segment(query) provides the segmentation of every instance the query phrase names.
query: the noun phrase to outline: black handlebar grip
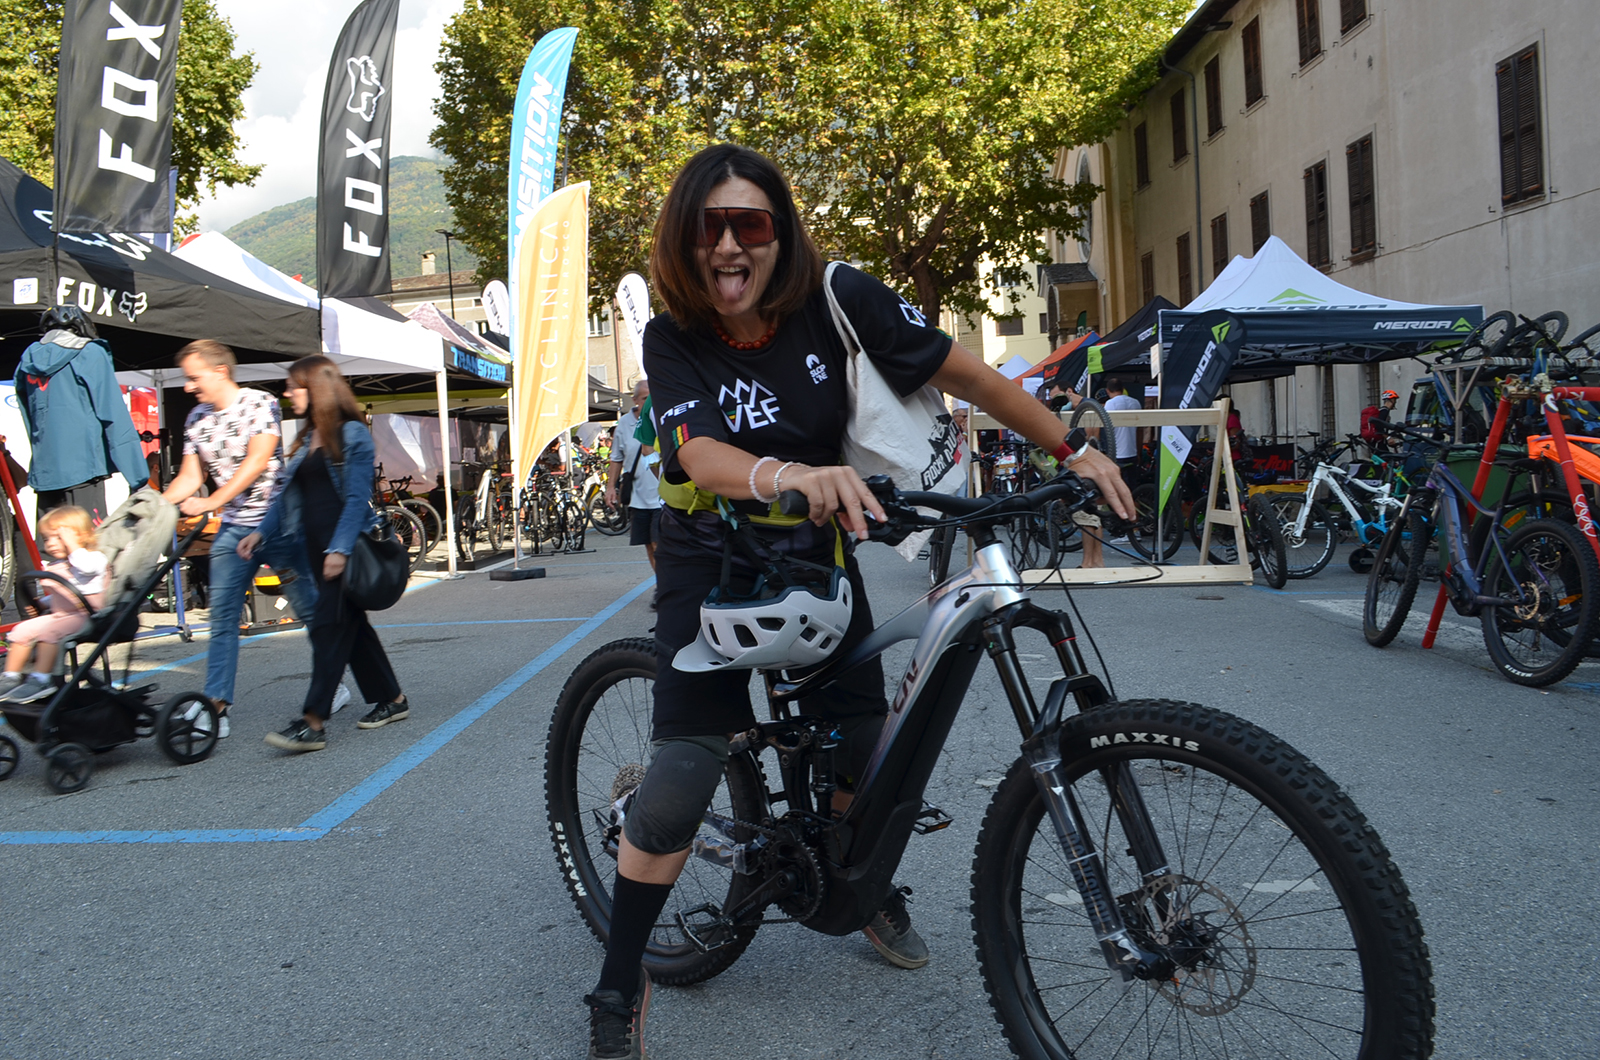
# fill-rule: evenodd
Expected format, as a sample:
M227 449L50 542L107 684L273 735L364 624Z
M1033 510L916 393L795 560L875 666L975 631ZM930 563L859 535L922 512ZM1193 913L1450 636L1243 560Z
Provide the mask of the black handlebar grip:
M784 490L779 494L778 505L781 514L789 516L806 516L810 510L810 503L803 492L796 490Z

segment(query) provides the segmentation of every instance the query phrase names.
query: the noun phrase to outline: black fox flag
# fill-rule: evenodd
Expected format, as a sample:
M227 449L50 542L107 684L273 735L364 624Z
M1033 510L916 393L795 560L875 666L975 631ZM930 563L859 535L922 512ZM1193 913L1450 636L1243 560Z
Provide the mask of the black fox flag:
M1164 409L1208 408L1228 375L1244 342L1245 330L1239 318L1223 309L1203 314L1187 324L1163 357L1160 407ZM1164 426L1161 431L1159 504L1163 507L1188 456L1198 429L1192 426Z
M63 15L56 112L54 230L61 232L169 232L172 224L168 177L171 155L176 60L182 0L65 0Z
M324 98L319 163L317 271L320 294L330 297L363 296L390 291L388 196L390 118L391 114L390 85L399 0L366 0L355 9L342 30L330 64Z

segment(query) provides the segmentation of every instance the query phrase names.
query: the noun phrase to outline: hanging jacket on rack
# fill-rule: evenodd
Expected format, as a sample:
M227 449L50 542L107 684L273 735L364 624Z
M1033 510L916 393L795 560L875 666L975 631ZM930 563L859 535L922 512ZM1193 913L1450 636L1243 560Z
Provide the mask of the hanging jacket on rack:
M100 339L88 339L70 331L55 328L25 350L14 377L16 393L32 447L28 484L37 491L62 490L107 477L114 471L122 473L132 491L148 482L148 469L136 430L115 377L109 347Z

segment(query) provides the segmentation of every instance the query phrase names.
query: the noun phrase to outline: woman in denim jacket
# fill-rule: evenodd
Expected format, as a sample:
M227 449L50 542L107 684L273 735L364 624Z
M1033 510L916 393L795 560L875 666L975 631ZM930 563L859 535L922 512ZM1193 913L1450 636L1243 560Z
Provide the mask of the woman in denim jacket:
M313 651L313 674L301 717L265 738L270 745L295 752L319 750L327 745L325 726L339 682L347 665L352 670L365 701L376 706L358 722L358 728L376 728L408 716L408 704L385 652L364 611L346 601L341 579L358 535L378 523L370 501L374 475L374 445L354 395L337 367L325 356L306 356L290 366L287 392L295 414L310 420L290 450L279 480L283 485L257 531L240 540L238 554L248 559L261 540L282 528L304 540L318 594L317 606L307 625Z

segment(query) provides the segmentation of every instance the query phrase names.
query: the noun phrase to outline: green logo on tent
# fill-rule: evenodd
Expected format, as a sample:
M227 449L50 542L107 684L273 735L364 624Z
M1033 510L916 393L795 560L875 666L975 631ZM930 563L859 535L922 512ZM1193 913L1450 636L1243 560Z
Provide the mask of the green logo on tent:
M1213 327L1212 331L1214 338L1217 343L1224 343L1231 326L1230 322L1225 321Z
M1308 305L1323 304L1325 300L1294 289L1287 289L1270 300L1269 304L1286 305Z
M1452 328L1453 332L1459 332L1463 333L1472 331L1472 325L1463 318L1459 318Z

